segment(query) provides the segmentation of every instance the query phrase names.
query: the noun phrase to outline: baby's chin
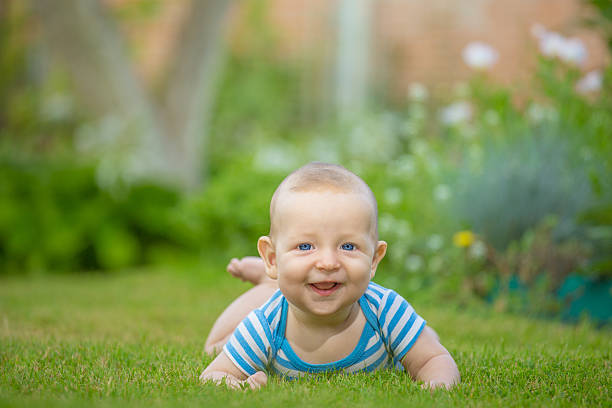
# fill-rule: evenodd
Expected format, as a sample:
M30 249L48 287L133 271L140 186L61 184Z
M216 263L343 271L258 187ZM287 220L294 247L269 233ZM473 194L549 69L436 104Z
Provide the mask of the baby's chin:
M341 313L350 311L353 307L358 306L358 297L357 299L345 300L340 302L336 299L322 300L317 301L315 304L311 304L305 305L299 308L304 314L322 318L327 317L331 317Z

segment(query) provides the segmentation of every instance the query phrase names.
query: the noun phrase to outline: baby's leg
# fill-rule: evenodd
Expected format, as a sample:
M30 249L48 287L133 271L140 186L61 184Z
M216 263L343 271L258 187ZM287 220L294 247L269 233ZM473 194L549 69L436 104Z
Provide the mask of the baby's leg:
M251 311L260 306L279 288L276 281L268 278L265 272L265 268L261 259L256 257L246 257L241 260L233 259L227 267L228 272L241 279L249 281L256 285L235 300L223 311L214 324L205 343L205 351L209 354L214 354L220 352L238 325Z

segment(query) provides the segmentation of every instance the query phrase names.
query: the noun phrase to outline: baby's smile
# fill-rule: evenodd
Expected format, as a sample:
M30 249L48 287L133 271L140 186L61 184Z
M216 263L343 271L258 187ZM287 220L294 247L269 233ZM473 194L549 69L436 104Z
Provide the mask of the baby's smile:
M329 281L310 283L309 286L313 291L319 295L324 296L329 296L335 292L341 287L341 283L337 282Z

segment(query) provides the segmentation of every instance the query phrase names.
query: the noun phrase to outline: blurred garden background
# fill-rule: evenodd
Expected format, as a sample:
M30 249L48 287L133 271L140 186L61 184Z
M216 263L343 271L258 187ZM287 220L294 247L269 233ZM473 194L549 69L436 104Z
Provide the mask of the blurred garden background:
M310 161L338 162L358 174L371 186L379 202L379 232L390 248L374 280L403 294L439 333L459 365L464 381L452 395L430 394L396 374L291 385L277 381L248 403L270 406L303 405L314 399L344 405L396 406L400 399L417 406L470 405L607 405L611 402L612 238L612 4L609 0L432 0L425 3L401 0L78 0L0 0L0 405L46 406L76 398L75 405L207 405L240 405L249 397L218 393L197 383L197 375L211 359L203 354L204 339L218 313L247 286L224 272L230 258L256 254L256 238L268 233L268 204L275 187L290 171Z
M379 199L381 235L391 246L378 279L405 294L461 304L484 301L497 309L575 320L584 314L602 324L611 319L612 223L612 91L610 57L612 42L612 7L608 1L467 2L461 9L444 0L420 5L402 1L185 1L127 0L66 2L0 1L0 276L101 273L151 265L212 262L221 267L232 256L254 255L256 238L268 232L268 201L277 183L290 171L311 160L340 163L365 178Z

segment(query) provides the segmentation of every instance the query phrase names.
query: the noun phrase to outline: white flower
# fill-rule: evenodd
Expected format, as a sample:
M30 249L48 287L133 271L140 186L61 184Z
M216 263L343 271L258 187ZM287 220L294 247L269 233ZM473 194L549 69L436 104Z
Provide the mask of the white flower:
M434 251L434 252L442 248L443 244L443 237L437 234L433 234L435 235L430 236L426 244L429 250Z
M444 201L448 200L451 196L451 190L448 186L444 184L440 184L434 188L434 198L439 201Z
M542 25L535 25L532 29L533 35L537 37L539 41L540 51L546 56L553 58L558 58L567 63L578 65L583 65L587 58L587 51L585 45L580 39L575 37L571 38L567 38L556 32L546 30Z
M78 150L84 153L107 153L113 149L113 146L119 146L118 142L126 132L126 123L114 115L107 115L95 122L87 123L77 129L75 143Z
M393 216L393 215L386 213L385 213L380 216L379 221L379 227L380 231L383 235L387 235L391 233L394 229L394 225L396 224L396 220Z
M480 42L471 42L464 49L462 55L464 62L470 67L474 69L485 70L490 68L498 61L498 52L488 44Z
M472 114L472 109L469 103L465 101L459 101L447 106L440 111L440 119L442 123L449 126L458 124L467 121L471 118Z
M414 158L410 155L401 155L396 161L392 162L391 170L394 174L398 174L405 177L412 177L416 170L416 166Z
M429 93L427 89L422 83L414 82L409 85L408 92L409 99L416 102L420 102L425 100L429 97Z
M273 145L267 145L259 149L255 154L254 165L258 169L266 171L288 171L296 167L298 161L296 155L289 146Z
M383 213L379 219L379 230L382 235L390 235L394 236L399 241L406 242L410 240L412 234L412 230L411 226L409 222L403 219L396 218L391 214L387 213Z
M588 73L579 80L576 84L576 90L581 93L589 93L599 91L601 88L603 80L603 77L600 71L595 70Z
M69 117L73 112L73 106L72 99L68 96L57 92L44 99L41 108L41 114L46 120L53 121L60 121Z
M486 255L487 251L486 245L481 241L478 240L472 244L469 249L469 254L472 258L477 259L481 259Z
M352 158L366 158L370 161L388 161L397 151L397 145L398 141L394 134L395 119L387 115L362 119L353 126L351 130L346 136L346 140L345 145L349 153ZM376 134L376 138L371 136Z
M411 272L416 272L423 267L424 262L423 261L422 257L418 255L409 255L406 260L405 263L405 267Z
M402 198L402 193L400 189L398 188L390 188L385 191L384 196L386 202L391 205L396 205L401 202Z
M412 234L412 230L411 226L409 222L403 219L398 219L395 224L393 228L395 229L395 233L399 240L406 241L410 240L410 238Z
M532 121L537 123L542 121L545 117L546 111L545 113L545 109L542 105L535 103L531 103L527 111L527 115Z
M539 39L540 50L545 56L552 57L557 57L561 55L565 42L565 38L559 34L555 32L545 32Z
M583 42L579 39L574 37L574 38L567 39L561 51L560 58L566 62L575 64L581 66L585 63L588 55L586 48Z
M556 121L558 118L558 112L552 107L548 106L544 106L536 103L531 103L526 113L528 117L532 122L537 123L541 122L545 120L550 121Z
M339 158L338 149L337 143L329 138L317 138L312 141L309 147L309 152L310 156L313 160L331 163L335 163L339 162Z

